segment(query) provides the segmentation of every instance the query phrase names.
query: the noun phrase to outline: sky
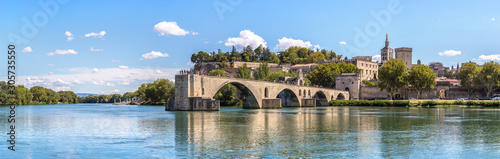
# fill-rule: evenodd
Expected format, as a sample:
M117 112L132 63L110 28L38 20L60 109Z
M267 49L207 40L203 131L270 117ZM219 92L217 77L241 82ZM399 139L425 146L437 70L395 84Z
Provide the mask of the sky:
M159 78L173 79L178 70L192 68L190 61L191 54L201 51L230 51L233 45L239 48L248 45L254 46L263 45L268 47L274 52L279 52L291 46L299 46L332 50L347 57L360 56L373 56L375 60L380 57L380 50L384 47L385 35L388 34L391 48L406 47L413 47L413 64L419 59L425 64L432 62L442 62L445 67L471 61L481 63L489 61L500 61L500 22L499 1L482 1L478 2L462 0L452 1L409 0L351 1L309 1L283 0L277 1L251 0L157 1L115 1L36 0L32 1L4 1L0 16L3 21L0 27L0 43L6 47L10 44L15 44L17 52L16 82L27 87L42 86L58 91L69 90L79 93L111 94L135 91L143 83L151 82ZM0 80L6 80L6 64L0 74ZM7 56L0 56L2 61L7 61Z

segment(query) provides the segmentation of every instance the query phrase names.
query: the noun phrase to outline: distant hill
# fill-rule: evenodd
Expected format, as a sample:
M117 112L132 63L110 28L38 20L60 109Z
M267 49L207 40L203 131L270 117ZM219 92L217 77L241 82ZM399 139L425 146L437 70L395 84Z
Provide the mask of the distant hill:
M90 95L99 96L99 94L87 93L74 93L79 97L85 97Z

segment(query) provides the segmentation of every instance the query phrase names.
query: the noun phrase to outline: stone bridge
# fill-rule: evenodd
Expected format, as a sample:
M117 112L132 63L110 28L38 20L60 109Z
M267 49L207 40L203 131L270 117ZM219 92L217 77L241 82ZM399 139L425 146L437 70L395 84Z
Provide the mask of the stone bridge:
M243 108L251 108L255 109L264 108L278 107L323 106L327 106L330 100L345 99L349 99L349 93L350 92L327 88L320 88L307 86L279 83L264 81L240 79L241 78L232 78L189 74L187 75L175 75L175 101L173 107L169 110L211 110L209 109L197 109L192 107L196 107L192 99L206 100L210 101L221 88L226 84L230 84L238 88L243 93Z

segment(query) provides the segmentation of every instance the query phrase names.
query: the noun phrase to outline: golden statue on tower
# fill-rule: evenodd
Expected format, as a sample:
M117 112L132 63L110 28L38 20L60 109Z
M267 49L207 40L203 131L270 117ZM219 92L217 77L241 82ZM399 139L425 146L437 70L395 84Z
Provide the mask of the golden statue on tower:
M388 41L388 34L386 34L386 41Z

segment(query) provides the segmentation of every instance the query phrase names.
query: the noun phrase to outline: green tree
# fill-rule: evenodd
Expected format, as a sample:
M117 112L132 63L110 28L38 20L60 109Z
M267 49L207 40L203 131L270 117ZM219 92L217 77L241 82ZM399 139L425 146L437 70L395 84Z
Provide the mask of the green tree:
M486 90L487 96L487 97L491 97L491 94L494 90L496 86L498 86L500 78L500 64L496 62L492 61L488 62L486 62L479 70L478 79L477 81L479 85L484 86L482 87Z
M379 75L378 73L379 81L378 86L382 92L382 90L386 90L388 91L390 95L390 99L392 99L397 88L398 89L404 87L406 84L406 77L408 76L407 72L407 68L405 64L402 60L396 59L391 59L387 61L379 68Z
M209 72L209 76L215 76L226 77L225 73L226 72L220 69L216 69L214 70L213 70Z
M317 63L318 61L325 60L325 56L320 52L315 52L311 54L305 59L306 60L302 63Z
M458 77L461 81L460 82L461 85L467 88L468 92L468 94L469 100L478 82L476 82L479 72L479 68L476 64L472 62L468 62L468 63L463 64L461 68L460 67L460 72L458 73Z
M435 77L436 79L436 74L428 66L420 64L421 65L412 66L408 74L408 82L411 86L412 87L417 90L417 99L420 99L421 95L421 92L426 91L433 89L435 84L436 84Z
M251 71L247 66L246 62L242 67L238 67L238 73L236 75L237 78L250 79L251 79Z
M218 91L215 95L214 98L220 101L220 105L223 106L232 106L241 105L242 103L240 99L237 96L236 91L237 93L237 88L234 86L230 84L226 84L220 89Z
M254 78L257 80L264 80L268 78L270 74L270 72L269 67L267 62L264 63L259 65L259 69L254 73Z
M312 71L308 74L306 78L310 80L312 84L319 85L330 88L335 88L335 77L336 75L340 75L343 73L356 73L358 72L358 68L354 65L349 63L349 64L343 62L339 63L325 63L315 66L313 71Z

